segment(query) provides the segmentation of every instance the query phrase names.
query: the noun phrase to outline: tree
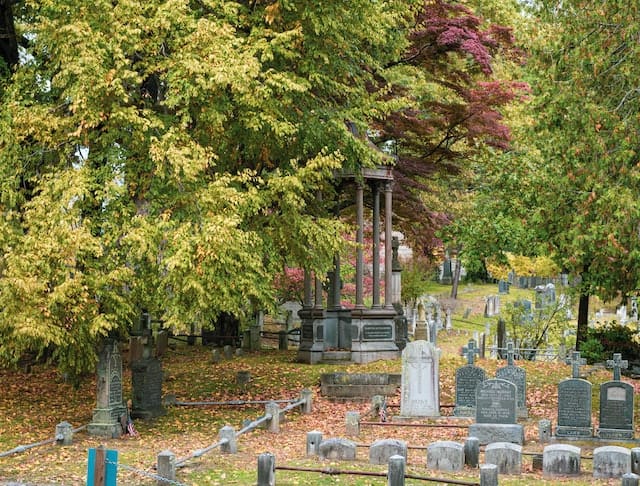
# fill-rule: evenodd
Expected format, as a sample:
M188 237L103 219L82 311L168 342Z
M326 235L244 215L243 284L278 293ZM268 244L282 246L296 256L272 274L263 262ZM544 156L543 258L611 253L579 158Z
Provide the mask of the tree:
M221 312L241 313L248 307L268 307L274 303L273 275L287 263L325 272L341 245L346 225L332 217L315 196L319 191L331 192L334 171L384 163L379 153L349 132L344 120L367 126L371 113L387 113L390 101L371 89L373 74L398 56L405 44L406 2L247 2L95 2L85 4L63 1L19 4L15 35L25 47L25 61L17 67L3 94L0 121L1 222L0 337L4 343L0 356L4 363L15 362L26 350L50 355L63 371L78 372L91 368L95 357L93 345L101 336L124 333L143 308L164 321L166 326L180 331L194 322L208 322Z
M637 116L640 100L636 84L640 74L636 60L640 50L638 43L640 9L634 2L607 1L603 2L536 2L536 13L541 21L540 41L534 50L529 65L531 75L536 78L533 110L536 120L530 136L539 152L535 176L535 209L527 222L537 229L539 241L546 241L548 253L553 254L562 267L581 276L577 337L578 346L586 339L589 295L598 295L608 300L637 288L640 263L638 244L640 208L637 196L640 186L638 163L638 125Z

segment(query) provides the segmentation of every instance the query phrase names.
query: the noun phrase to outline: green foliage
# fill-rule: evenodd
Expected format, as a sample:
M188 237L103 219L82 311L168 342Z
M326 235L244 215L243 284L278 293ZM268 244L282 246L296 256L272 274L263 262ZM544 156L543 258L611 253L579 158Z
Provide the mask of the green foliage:
M505 304L501 314L505 321L512 340L520 342L522 348L539 349L546 343L556 344L565 343L564 331L568 328L568 320L565 307L561 305L558 301L541 309L532 309L528 312L520 301Z
M582 356L584 350L584 346L587 345L587 354L583 356L591 362L601 361L612 358L613 353L622 353L622 358L635 361L640 360L640 331L632 327L623 325L613 321L601 325L598 323L593 327L588 329L587 339L580 349Z
M401 289L401 294L402 301L411 306L415 305L416 301L427 292L433 272L433 267L427 260L414 257L414 258L407 262L403 262L403 267L401 275L402 282Z

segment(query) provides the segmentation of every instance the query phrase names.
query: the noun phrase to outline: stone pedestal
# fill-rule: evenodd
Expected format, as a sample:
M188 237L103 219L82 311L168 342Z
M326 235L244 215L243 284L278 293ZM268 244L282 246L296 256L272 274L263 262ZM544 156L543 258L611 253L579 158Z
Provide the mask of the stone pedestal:
M297 355L297 361L303 363L314 364L318 363L322 360L324 348L324 311L321 309L301 309L298 314L301 319L301 329L300 344Z
M395 324L396 312L394 308L387 309L378 308L374 309L354 309L351 313L351 329L352 343L351 350L352 362L363 363L384 359L397 359L401 354L395 342Z
M123 405L122 388L122 361L117 341L113 340L105 340L99 355L99 360L97 368L97 405L93 412L93 418L87 429L89 435L99 436L109 438L119 438L122 432L121 418L127 414L127 408Z

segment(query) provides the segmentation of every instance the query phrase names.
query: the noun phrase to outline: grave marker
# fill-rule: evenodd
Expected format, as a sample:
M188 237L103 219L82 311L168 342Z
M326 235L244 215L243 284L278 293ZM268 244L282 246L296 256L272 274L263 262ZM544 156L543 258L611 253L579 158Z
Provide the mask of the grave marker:
M573 352L571 358L566 362L572 365L572 378L566 379L562 381L558 384L558 415L557 426L555 435L560 438L564 437L585 438L592 437L593 431L591 420L592 387L591 383L579 377L581 365L586 363L586 359L580 358L580 352Z
M627 383L620 381L621 368L625 368L629 365L627 360L621 360L621 353L615 353L612 360L607 361L607 366L613 368L614 380L603 383L600 387L600 402L599 425L597 435L602 439L633 439L634 433L634 391L633 386Z
M480 383L477 387L476 412L476 423L469 426L469 435L479 438L481 444L486 444L494 442L510 442L522 445L524 437L524 431L523 426L516 423L516 396L517 392L516 385L508 381L500 379L490 379Z
M516 385L517 393L517 416L520 418L528 418L528 412L526 406L526 373L525 369L514 365L514 346L512 341L507 344L507 366L500 368L496 371L496 378L503 379Z
M432 343L420 340L408 343L402 354L401 406L400 415L404 417L436 417L440 416L439 409L439 352Z
M453 412L455 416L466 417L472 417L475 415L476 401L476 389L479 383L483 382L486 378L486 374L484 370L474 365L475 355L480 353L476 346L475 341L470 340L467 346L463 347L463 353L467 358L468 364L456 370L456 388L455 407Z

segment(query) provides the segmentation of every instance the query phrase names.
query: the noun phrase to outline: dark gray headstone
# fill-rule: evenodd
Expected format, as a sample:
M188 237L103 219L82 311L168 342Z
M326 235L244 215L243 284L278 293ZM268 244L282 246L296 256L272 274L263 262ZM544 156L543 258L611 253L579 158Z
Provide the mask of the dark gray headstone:
M475 415L476 401L476 387L486 379L486 374L484 370L474 365L466 365L456 370L456 390L454 415L459 416L467 416L472 417Z
M561 381L558 385L558 418L556 432L556 437L591 437L593 433L591 422L592 385L588 381L577 378L571 378Z
M516 385L516 398L517 414L519 418L524 418L528 417L528 414L526 406L526 372L524 368L512 365L508 365L497 370L496 374L496 378L508 381Z
M131 417L135 418L150 419L167 414L162 404L162 393L163 373L161 363L158 359L152 358L148 358L137 361L131 365L132 375L132 392L133 390Z
M479 384L477 388L476 397L476 422L482 424L516 424L516 386L512 383L508 381L500 379L489 379Z
M634 434L634 423L633 419L634 407L634 389L630 384L620 381L610 381L600 385L600 407L598 435L601 439L632 439Z

